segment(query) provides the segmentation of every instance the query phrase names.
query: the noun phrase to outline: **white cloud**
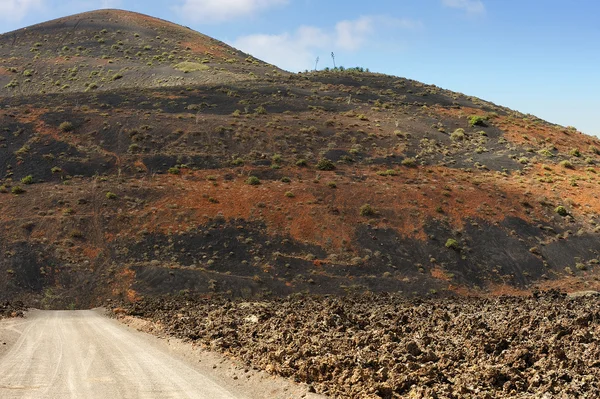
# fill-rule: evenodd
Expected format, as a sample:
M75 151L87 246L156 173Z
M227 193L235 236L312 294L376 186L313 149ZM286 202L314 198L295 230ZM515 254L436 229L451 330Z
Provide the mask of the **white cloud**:
M185 0L183 4L174 8L182 17L190 21L206 23L216 23L235 19L255 14L255 13L266 10L273 7L287 4L290 0Z
M373 17L362 17L357 20L351 21L349 20L338 22L335 27L336 35L336 44L339 48L350 51L354 51L363 46L369 35L373 32L374 28L373 24L374 22Z
M26 15L32 11L40 11L44 5L44 0L0 0L0 19L14 22L15 21L21 21Z
M465 10L468 14L472 15L481 14L485 13L485 6L481 0L442 0L442 4L447 7L461 9Z
M292 33L287 32L276 35L258 34L240 37L232 43L233 46L256 57L286 70L297 71L314 68L316 57L326 49L328 54L332 51L356 52L368 45L370 41L379 29L417 29L421 27L421 23L405 19L400 19L378 16L364 16L354 20L346 20L338 22L334 27L328 30L310 26L302 26Z

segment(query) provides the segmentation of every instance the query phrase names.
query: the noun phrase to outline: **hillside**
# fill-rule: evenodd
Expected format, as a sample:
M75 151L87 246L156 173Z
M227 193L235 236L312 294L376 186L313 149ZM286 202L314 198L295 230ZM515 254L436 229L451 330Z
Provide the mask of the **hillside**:
M593 289L598 287L598 169L600 142L597 138L468 96L403 78L352 70L289 74L182 26L133 13L103 10L64 18L0 36L0 169L1 228L0 233L0 299L18 297L50 307L88 306L109 298L124 298L187 291L249 297L298 292L327 293L382 291L432 295L521 293L536 288Z

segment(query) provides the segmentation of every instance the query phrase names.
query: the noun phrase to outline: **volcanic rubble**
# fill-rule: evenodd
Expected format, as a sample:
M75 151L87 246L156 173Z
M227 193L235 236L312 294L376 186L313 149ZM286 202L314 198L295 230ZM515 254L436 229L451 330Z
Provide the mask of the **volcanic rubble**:
M600 392L600 298L592 295L573 297L554 290L525 297L410 299L390 294L367 294L349 297L318 297L301 295L258 301L229 300L224 298L202 298L185 295L143 299L135 303L111 305L114 311L152 321L162 333L194 342L206 348L233 356L254 367L308 384L317 392L337 398L593 398Z

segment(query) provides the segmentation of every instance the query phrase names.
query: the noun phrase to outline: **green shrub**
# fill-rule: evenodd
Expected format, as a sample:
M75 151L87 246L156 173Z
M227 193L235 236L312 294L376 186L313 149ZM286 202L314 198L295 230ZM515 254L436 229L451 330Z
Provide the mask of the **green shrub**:
M542 149L538 151L537 152L537 153L545 157L550 158L554 156L554 154L548 149Z
M178 64L173 67L185 73L188 73L198 71L205 71L210 69L210 67L202 64L201 63L189 62L186 61Z
M572 169L574 168L572 163L571 162L567 160L564 160L560 162L560 166L567 169Z
M563 206L558 206L555 210L555 211L558 215L563 216L563 217L568 215L568 213L567 209Z
M51 168L51 172L54 174L63 172L62 171L62 169L60 167L56 166Z
M401 161L401 163L402 165L408 167L415 167L417 166L417 162L415 158L406 158Z
M28 175L21 179L21 182L24 184L32 184L34 180L32 175Z
M285 193L285 196L289 198L294 198L295 196L295 194L293 192L289 191Z
M261 183L259 178L255 176L251 176L247 179L246 183L250 185L259 185Z
M451 140L456 141L460 141L464 140L465 136L465 132L464 129L460 128L457 128L450 136Z
M377 213L377 211L369 204L365 204L361 206L360 211L360 215L362 216L371 217L376 215Z
M384 171L378 171L377 174L381 176L397 176L398 174L399 173L395 170L391 169Z
M59 126L59 129L64 132L69 132L73 130L73 125L71 122L65 121L66 122L62 122Z
M326 158L323 158L317 163L316 168L323 171L330 171L336 169L335 164L330 160Z
M109 191L109 192L106 193L105 196L107 199L112 200L116 199L119 197L116 194Z
M486 126L487 117L482 116L472 115L473 116L469 116L468 120L471 127L478 126Z
M121 73L117 73L113 75L111 79L114 81L123 78L123 75Z
M583 271L587 270L587 266L583 263L579 263L578 261L575 266L577 270Z
M179 167L172 167L168 169L168 173L171 174L175 175L179 175L181 172Z
M457 240L450 238L446 241L445 247L450 249L457 250L457 251L460 250L460 246Z
M574 148L569 151L569 155L576 157L580 157L581 155L580 151L576 148Z
M26 191L19 186L13 186L11 190L12 193L16 195L22 194Z
M296 166L303 167L307 166L307 161L304 159L300 159L296 161Z

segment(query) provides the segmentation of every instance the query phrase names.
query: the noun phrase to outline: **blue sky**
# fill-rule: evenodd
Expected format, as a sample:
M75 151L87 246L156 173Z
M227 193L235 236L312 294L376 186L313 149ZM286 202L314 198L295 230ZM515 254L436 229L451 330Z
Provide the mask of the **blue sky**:
M8 31L65 15L101 8L121 8L144 13L182 24L221 40L285 69L296 71L314 68L316 56L320 58L319 67L332 66L331 52L335 52L337 65L367 67L374 71L410 78L485 99L559 124L575 126L586 133L600 135L600 119L595 116L600 110L600 52L597 46L600 41L600 0L385 0L367 1L345 0L173 0L169 1L133 0L0 0L0 30Z

